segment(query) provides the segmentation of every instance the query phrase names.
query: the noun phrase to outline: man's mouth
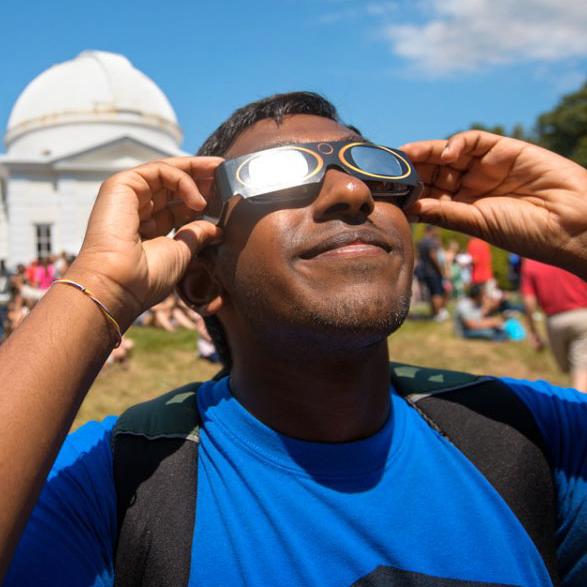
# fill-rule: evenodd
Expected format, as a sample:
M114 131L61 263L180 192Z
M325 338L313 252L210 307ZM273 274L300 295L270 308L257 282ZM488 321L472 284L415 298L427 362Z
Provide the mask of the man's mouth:
M391 244L375 231L368 229L363 229L359 230L351 230L337 233L322 239L317 243L304 251L299 257L304 260L313 259L319 257L342 257L369 256L385 254L389 253L392 249Z

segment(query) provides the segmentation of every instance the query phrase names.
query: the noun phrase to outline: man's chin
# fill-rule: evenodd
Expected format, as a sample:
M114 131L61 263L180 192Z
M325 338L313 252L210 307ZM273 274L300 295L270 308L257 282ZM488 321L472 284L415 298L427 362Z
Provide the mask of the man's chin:
M387 300L363 300L346 298L328 301L322 308L320 304L307 310L308 327L316 337L328 339L330 344L338 342L345 345L354 344L362 346L374 343L386 338L403 324L408 314L409 308L409 296L391 303Z

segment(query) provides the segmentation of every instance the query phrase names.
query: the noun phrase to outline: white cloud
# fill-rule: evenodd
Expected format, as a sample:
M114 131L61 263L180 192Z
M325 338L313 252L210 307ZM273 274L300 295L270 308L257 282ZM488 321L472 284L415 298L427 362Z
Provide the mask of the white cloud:
M386 26L384 32L395 54L409 60L419 72L441 76L463 71L474 71L484 67L528 61L552 63L563 59L587 57L587 0L428 0L420 3L421 11L427 18L423 24L397 24Z

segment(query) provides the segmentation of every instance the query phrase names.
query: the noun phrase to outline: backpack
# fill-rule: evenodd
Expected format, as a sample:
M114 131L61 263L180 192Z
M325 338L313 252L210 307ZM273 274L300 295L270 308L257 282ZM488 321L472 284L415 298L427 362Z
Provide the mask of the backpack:
M120 416L112 434L113 466L117 497L118 535L115 560L115 586L153 586L184 587L188 585L195 517L200 416L197 407L196 395L199 383L190 383L150 401L133 406ZM554 585L560 584L557 572L555 536L556 522L556 500L553 476L545 445L531 412L512 390L495 378L464 373L390 363L391 383L400 396L434 429L455 445L483 474L499 493L525 528L543 559Z

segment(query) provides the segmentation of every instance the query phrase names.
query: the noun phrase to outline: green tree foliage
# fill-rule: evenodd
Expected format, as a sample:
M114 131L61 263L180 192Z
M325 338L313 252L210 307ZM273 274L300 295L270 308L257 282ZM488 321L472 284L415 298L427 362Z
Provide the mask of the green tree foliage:
M534 142L534 137L527 133L522 124L518 123L513 126L509 132L505 126L500 124L496 125L486 125L482 123L476 122L470 125L470 130L481 130L504 136L509 136L518 139L530 142Z
M539 116L536 125L537 142L547 148L575 161L580 164L587 167L587 81L580 89L563 97L554 109Z
M476 122L471 124L470 130L480 130L485 131L503 136L509 135L503 125L496 125L492 126L483 124L483 123Z

